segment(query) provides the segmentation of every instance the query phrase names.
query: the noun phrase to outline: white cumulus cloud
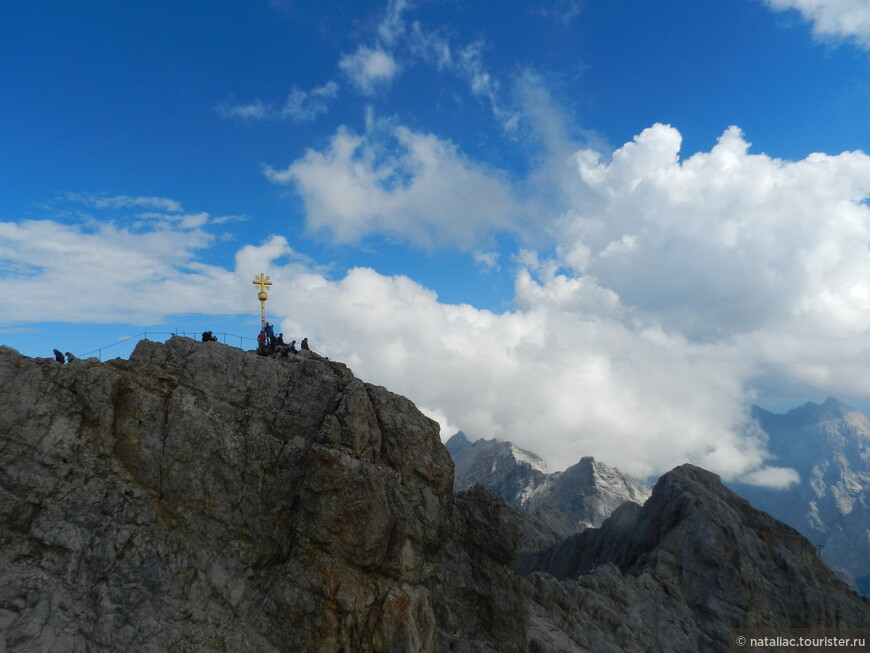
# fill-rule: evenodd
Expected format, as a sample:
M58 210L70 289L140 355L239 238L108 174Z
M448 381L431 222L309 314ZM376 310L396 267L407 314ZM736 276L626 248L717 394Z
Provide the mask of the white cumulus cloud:
M277 183L292 183L304 201L308 228L315 232L328 232L337 242L353 243L373 233L398 236L423 247L452 244L468 249L489 232L513 229L519 209L505 174L468 159L454 144L430 134L416 132L404 126L372 126L362 136L346 128L339 129L323 151L310 150L284 170L266 169L267 178Z
M637 475L661 472L687 459L731 478L780 487L794 481L790 471L765 466L764 440L748 426L745 410L757 392L780 388L810 395L868 396L870 388L859 362L870 350L870 157L861 152L810 155L795 162L753 153L739 128L727 128L711 150L680 158L681 136L673 126L654 125L609 155L585 147L568 155L563 129L549 112L536 121L549 126L541 141L551 154L532 175L563 202L561 215L548 224L555 255L524 248L512 259L517 266L514 310L502 314L440 303L434 294L410 280L361 269L336 282L317 274L296 287L306 289L288 302L286 331L317 333L321 344L370 379L402 391L472 435L503 437L542 454L558 468L592 454ZM272 179L297 184L314 227L332 229L337 240L348 242L372 232L398 233L419 244L470 242L515 223L499 221L504 209L470 225L420 207L451 205L456 178L467 177L474 164L434 137L395 127L399 149L383 149L372 136L339 131L328 150L308 154ZM509 205L514 184L488 169L485 175ZM484 262L480 249L468 250Z
M337 281L294 265L285 269L267 264L275 281L269 307L284 333L296 337L309 335L314 348L351 366L362 378L402 392L449 423L448 429L459 427L469 433L509 439L544 456L556 469L573 463L583 455L593 455L643 477L691 459L730 476L758 468L764 456L761 444L743 433L745 397L741 383L751 363L739 360L729 345L699 346L648 325L629 325L607 315L613 298L579 281L559 278L539 282L524 272L517 281L522 308L499 314L465 305L441 304L434 292L403 276L384 276L368 268L356 268ZM276 259L283 255L280 241L272 241L267 252L251 257Z
M800 475L794 470L789 468L773 467L766 467L766 468L754 471L738 479L738 481L746 484L773 488L778 489L786 489L792 485L800 481Z
M839 328L863 329L870 306L870 209L864 202L870 192L870 157L858 151L834 156L813 154L800 161L790 162L748 152L749 145L737 127L726 130L712 150L679 160L680 134L671 126L655 125L612 154L611 162L601 162L597 153L585 149L576 154L577 175L584 192L560 220L556 236L563 259L578 274L586 275L618 295L622 303L651 314L668 328L698 339L714 339L802 322L833 332Z

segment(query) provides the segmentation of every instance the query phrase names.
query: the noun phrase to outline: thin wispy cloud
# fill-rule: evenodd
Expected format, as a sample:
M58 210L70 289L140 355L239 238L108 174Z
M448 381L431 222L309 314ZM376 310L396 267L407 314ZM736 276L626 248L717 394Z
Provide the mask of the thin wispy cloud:
M389 0L383 18L377 28L377 34L387 46L395 43L404 35L406 27L403 13L410 8L408 0Z
M495 117L507 131L513 131L517 127L519 116L506 100L500 82L488 69L484 61L485 42L479 38L465 45L454 43L444 30L429 29L420 22L415 20L407 30L404 26L397 32L405 36L403 44L412 60L419 60L435 66L438 70L451 73L466 84L472 95L489 107Z
M766 0L771 7L778 10L797 10L806 20L811 21L814 35L820 39L850 40L870 51L870 5L864 0Z
M110 208L116 209L123 208L136 208L161 210L171 212L179 212L183 211L181 203L171 199L160 197L135 197L120 195L113 196L89 193L70 193L65 197L70 201L80 203L85 206L99 209Z
M360 46L354 53L342 56L338 64L340 69L358 90L367 95L373 94L377 88L388 85L400 71L400 67L391 54L380 48L372 48Z
M508 131L515 130L519 116L505 107L502 100L502 94L499 81L487 70L483 62L483 52L484 44L478 41L468 45L457 52L454 61L454 68L467 82L473 94L487 103L495 116Z
M279 105L265 103L259 100L244 104L222 104L217 107L217 111L222 117L256 121L271 120L292 120L296 122L305 122L314 121L318 116L329 113L331 102L338 96L339 86L337 82L331 81L305 92L294 85L283 104Z
M23 274L9 274L0 279L0 313L4 322L42 322L49 316L62 322L115 322L122 313L132 322L146 323L156 321L168 313L185 311L201 302L194 288L197 283L209 281L204 273L208 266L197 265L195 255L213 243L210 236L195 229L172 230L160 227L150 230L130 230L108 222L95 229L43 220L16 223L0 222L0 260L19 266ZM232 304L222 300L217 305L209 299L208 309L221 305L227 308Z

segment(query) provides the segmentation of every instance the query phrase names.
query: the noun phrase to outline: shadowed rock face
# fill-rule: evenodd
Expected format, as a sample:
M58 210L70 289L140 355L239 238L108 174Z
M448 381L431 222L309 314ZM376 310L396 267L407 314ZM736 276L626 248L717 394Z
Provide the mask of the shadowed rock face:
M523 557L516 567L524 573L545 572L559 578L581 579L581 584L598 575L603 566L605 575L618 573L627 595L639 598L655 587L662 600L676 599L674 614L681 615L701 650L727 650L729 628L778 626L835 628L870 623L870 602L851 591L816 555L814 547L796 531L755 508L722 485L717 475L685 464L662 477L643 507L628 503L618 508L600 529L590 529L547 550ZM661 611L630 598L634 610L648 614L640 620L648 624L653 613Z
M29 359L0 346L0 651L302 651L343 653L375 651L573 651L722 650L729 625L868 625L868 604L832 576L803 538L730 494L714 476L688 466L664 476L644 508L626 504L601 526L535 556L522 558L514 570L523 518L498 497L478 487L453 495L453 465L438 436L438 425L421 414L408 400L356 379L344 365L305 355L278 361L215 343L176 338L165 344L142 342L129 361L82 360L61 366L52 359Z

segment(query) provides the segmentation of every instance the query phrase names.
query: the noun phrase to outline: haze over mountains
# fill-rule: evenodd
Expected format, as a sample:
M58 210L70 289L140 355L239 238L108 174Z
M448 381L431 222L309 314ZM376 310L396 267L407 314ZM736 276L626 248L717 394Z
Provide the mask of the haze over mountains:
M800 475L800 481L782 490L734 484L733 489L761 509L800 531L814 544L822 546L821 557L833 567L847 571L865 595L870 594L870 418L836 399L829 398L821 404L808 403L781 415L753 406L753 416L769 437L769 449L776 458L776 464L794 469Z

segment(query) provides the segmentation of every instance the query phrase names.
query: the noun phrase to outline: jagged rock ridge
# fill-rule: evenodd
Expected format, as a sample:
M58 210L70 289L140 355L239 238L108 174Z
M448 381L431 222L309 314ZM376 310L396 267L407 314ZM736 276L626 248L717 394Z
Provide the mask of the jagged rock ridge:
M644 507L629 502L618 508L600 529L590 529L543 552L524 556L517 565L523 573L546 572L558 578L577 578L589 585L604 566L603 576L614 576L633 589L620 596L626 598L625 624L633 623L646 608L638 600L646 594L649 601L662 603L654 610L662 620L661 630L650 633L651 638L659 637L662 645L651 647L655 650L670 650L668 631L685 619L695 631L698 650L727 650L729 627L783 626L808 627L812 624L834 627L844 619L857 624L868 624L870 602L849 591L816 555L814 547L796 531L763 513L723 486L717 475L690 465L684 465L661 477ZM643 625L649 624L648 617L639 619Z
M721 634L730 626L769 625L769 618L788 625L851 626L868 624L868 605L833 576L799 535L782 537L782 525L731 504L736 500L712 477L695 483L693 469L676 469L643 508L656 507L655 520L631 519L632 503L621 508L602 526L565 543L564 559L594 559L575 545L596 541L594 533L611 532L614 551L597 553L595 570L562 580L527 565L527 577L514 570L523 517L483 487L453 494L453 463L438 437L438 427L403 398L357 379L344 365L304 355L278 361L222 345L175 338L164 344L142 342L129 361L79 361L63 366L50 359L31 359L0 346L0 651L306 651L319 652L418 651L497 652L566 651L725 650ZM735 515L727 530L716 527L718 510ZM756 553L780 564L774 578L768 564L748 557ZM721 579L736 582L740 593L721 592ZM735 547L745 556L737 560L716 555ZM766 543L758 550L742 541ZM800 607L792 597L809 596Z

